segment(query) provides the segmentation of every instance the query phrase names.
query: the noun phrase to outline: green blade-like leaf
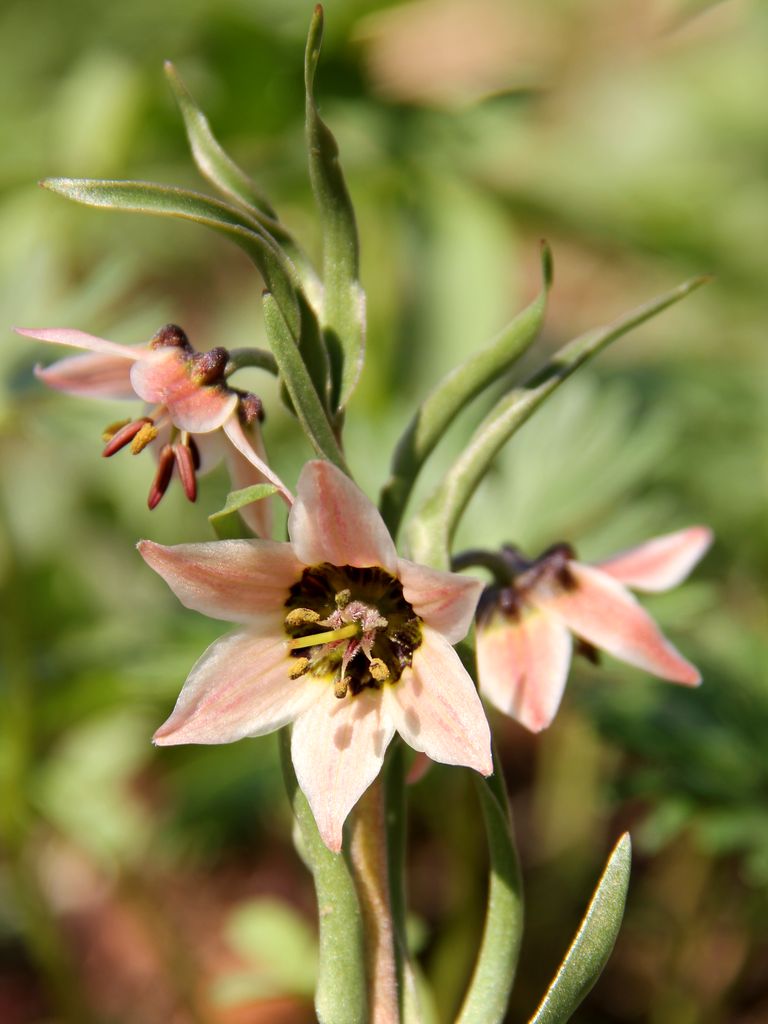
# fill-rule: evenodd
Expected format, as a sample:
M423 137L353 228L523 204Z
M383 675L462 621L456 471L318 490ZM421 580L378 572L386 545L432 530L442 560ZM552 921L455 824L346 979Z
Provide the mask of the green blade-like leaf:
M629 834L625 833L615 847L607 863L580 927L553 981L529 1024L565 1024L570 1018L599 977L613 949L622 920L629 881L631 862L631 843Z
M280 222L271 204L253 181L226 152L213 134L208 120L185 86L172 63L168 60L164 66L166 75L183 118L192 156L200 173L225 197L243 206L253 219L277 241L295 265L305 285L309 299L319 303L322 290L319 279L307 256L298 245L291 234Z
M195 192L145 182L59 178L42 181L43 187L86 205L190 220L211 228L228 237L246 251L258 268L268 289L273 293L295 338L299 338L300 324L299 310L295 289L301 286L296 270L274 240L255 223L245 224L246 215L241 211L224 203Z
M336 371L338 408L345 406L357 382L362 365L365 329L365 307L364 294L359 283L359 258L357 230L353 207L340 166L338 146L332 133L320 117L314 95L314 81L319 59L323 28L323 8L317 4L310 24L305 55L306 127L311 185L319 209L323 235L323 279L325 288L322 323L329 352Z
M265 498L277 493L278 489L274 484L261 483L231 492L227 495L224 507L208 517L210 523L217 535L221 539L236 539L242 535L242 524L237 514L240 509L247 505Z
M475 781L480 797L489 848L490 870L486 917L482 941L473 976L456 1024L495 1024L504 1020L518 962L523 928L523 901L521 876L503 774L494 749L495 772L487 780L475 775Z
M284 779L300 836L299 853L313 876L319 913L319 959L315 1006L319 1024L365 1024L368 1020L362 917L354 885L343 855L332 853L322 841L306 798L298 786L291 759L289 730L283 729L280 734L281 757Z
M538 335L545 315L547 296L552 280L552 261L550 249L545 243L542 247L542 287L538 296L485 347L474 353L463 363L452 371L424 400L399 441L393 458L391 476L381 495L380 507L391 532L395 535L416 478L422 466L455 418L465 406L509 369L526 351Z
M263 214L272 222L272 226L277 226L277 215L265 195L261 192L253 181L227 154L213 134L208 120L181 80L172 62L165 61L164 70L183 118L192 154L200 173L226 196Z
M344 457L332 429L324 407L304 361L273 296L266 292L263 297L266 328L271 347L277 361L281 378L286 388L294 410L306 434L318 454L332 462L348 474Z
M562 348L523 385L515 387L500 399L476 430L468 445L450 468L436 490L410 524L409 537L412 552L417 561L437 567L448 568L450 544L456 527L467 504L501 448L545 400L584 363L629 331L685 297L709 278L701 277L687 282L646 303L608 325L589 332L573 340Z

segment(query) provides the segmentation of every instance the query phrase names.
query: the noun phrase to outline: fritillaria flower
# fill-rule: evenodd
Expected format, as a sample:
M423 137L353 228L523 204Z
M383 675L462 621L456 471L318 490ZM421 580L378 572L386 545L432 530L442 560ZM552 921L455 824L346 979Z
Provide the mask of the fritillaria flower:
M677 651L626 587L649 592L668 590L683 581L713 541L710 529L698 526L662 536L592 566L579 563L569 545L558 544L533 561L526 560L515 548L507 547L485 563L496 570L497 583L484 591L477 613L477 657L480 691L492 704L534 732L549 726L559 706L569 669L575 634L577 651L595 657L597 647L626 662L669 681L691 686L700 683L700 672ZM458 564L482 564L477 552L458 557Z
M352 807L379 772L388 745L396 730L411 747L440 762L468 766L488 776L492 770L489 728L476 690L453 647L469 630L481 588L479 582L456 574L437 571L399 558L380 514L354 483L328 462L312 461L304 466L288 521L289 542L234 540L166 547L144 540L138 547L148 564L162 576L186 606L213 617L243 623L246 627L216 641L193 667L170 717L154 736L156 744L224 743L269 733L293 721L292 756L298 781L310 804L325 844L335 852L341 848L343 823Z
M270 480L291 498L266 464L259 423L263 415L260 402L255 396L227 386L224 375L228 359L228 350L219 347L203 353L195 352L181 327L166 325L144 346L125 346L72 329L17 329L18 334L48 342L87 350L88 354L68 357L45 368L36 367L36 375L50 387L78 396L121 399L138 397L148 404L145 414L108 425L102 436L106 458L129 446L134 455L150 447L157 455L157 468L147 499L151 509L161 502L175 471L190 502L197 499L197 474L211 468L225 457L235 489ZM244 508L249 526L260 535L269 535L271 528L269 503L263 501Z

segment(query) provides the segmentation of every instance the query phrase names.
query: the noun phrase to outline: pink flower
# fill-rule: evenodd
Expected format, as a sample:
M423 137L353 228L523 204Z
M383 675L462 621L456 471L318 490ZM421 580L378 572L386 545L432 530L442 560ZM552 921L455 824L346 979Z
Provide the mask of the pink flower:
M513 547L504 548L500 557L509 570L509 583L488 588L481 599L477 617L477 657L480 691L492 704L534 732L550 725L561 699L570 666L573 632L583 652L589 654L596 648L669 681L693 686L701 682L698 670L681 656L625 587L651 592L666 590L682 582L712 543L712 531L699 525L657 538L591 567L577 562L568 545L557 545L532 562L523 559Z
M246 627L217 640L193 667L170 717L154 736L156 744L224 743L269 733L293 722L292 756L299 784L307 797L326 845L335 852L341 848L343 824L351 808L380 771L387 746L396 730L415 749L442 763L466 765L488 776L492 770L489 728L475 687L452 646L465 636L473 617L481 586L476 580L420 566L400 558L378 511L354 484L329 462L313 461L304 466L288 522L290 541L236 540L165 547L146 540L139 544L140 552L186 606L213 617L244 623Z
M150 445L157 454L157 469L148 497L149 508L154 508L164 495L175 469L190 501L196 500L198 471L206 471L225 457L235 489L268 480L276 484L290 502L291 496L268 467L259 428L261 405L257 398L226 386L224 375L229 353L221 347L201 354L194 351L181 327L167 325L145 346L128 347L70 329L16 329L18 334L48 342L88 350L88 354L65 358L45 368L37 367L34 373L50 387L78 396L121 399L138 397L150 405L149 411L140 417L110 425L103 434L107 458L128 445L135 455ZM264 500L242 510L247 522L260 536L271 533L271 510Z

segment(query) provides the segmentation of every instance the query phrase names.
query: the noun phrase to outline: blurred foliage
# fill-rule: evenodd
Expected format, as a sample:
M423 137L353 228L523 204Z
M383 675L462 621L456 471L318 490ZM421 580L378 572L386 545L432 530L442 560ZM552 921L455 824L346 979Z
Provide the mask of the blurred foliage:
M691 583L648 604L675 641L704 671L699 691L679 691L612 663L578 667L560 717L540 739L498 721L517 816L528 889L528 927L511 1020L530 1015L578 921L607 850L622 828L631 827L638 852L626 924L607 974L579 1013L583 1024L646 1020L658 1024L756 1024L768 1016L765 973L768 854L767 680L768 314L768 107L768 8L755 2L519 0L329 0L327 42L317 81L323 116L336 131L360 223L363 281L369 296L369 359L348 417L349 462L371 495L385 479L389 451L419 397L468 350L493 334L535 293L540 236L554 247L555 285L539 354L687 277L711 270L714 282L629 338L568 384L519 434L470 506L459 542L514 540L532 551L567 537L587 559L698 520L714 526L718 543ZM224 503L225 478L206 478L195 508L172 491L152 515L144 508L150 458L100 460L100 434L115 408L42 392L30 370L49 354L6 332L0 351L1 778L0 1015L4 1021L307 1021L311 977L310 886L289 845L289 826L272 740L154 752L148 736L168 712L188 668L221 627L180 607L132 550L140 535L166 542L211 538L206 516ZM0 315L5 325L71 326L132 343L170 319L182 323L198 346L264 344L259 283L243 255L193 226L84 210L34 188L47 175L136 177L199 188L160 65L171 57L230 151L268 190L288 224L317 248L303 149L302 48L310 7L295 0L173 0L127 4L6 0L0 8ZM481 924L484 860L477 808L462 773L436 766L413 792L412 898L422 923L423 958L445 1019L458 1004ZM269 378L248 371L268 410L266 437L273 462L288 481L308 454ZM458 420L416 493L417 500L483 412L473 407Z

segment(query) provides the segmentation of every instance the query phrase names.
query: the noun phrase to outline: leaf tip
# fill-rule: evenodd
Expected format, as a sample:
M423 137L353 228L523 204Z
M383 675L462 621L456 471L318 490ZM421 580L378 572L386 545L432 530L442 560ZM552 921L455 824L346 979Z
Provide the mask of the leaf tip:
M546 291L552 287L554 271L552 250L546 240L542 239L540 244L541 248L541 269L543 284Z

